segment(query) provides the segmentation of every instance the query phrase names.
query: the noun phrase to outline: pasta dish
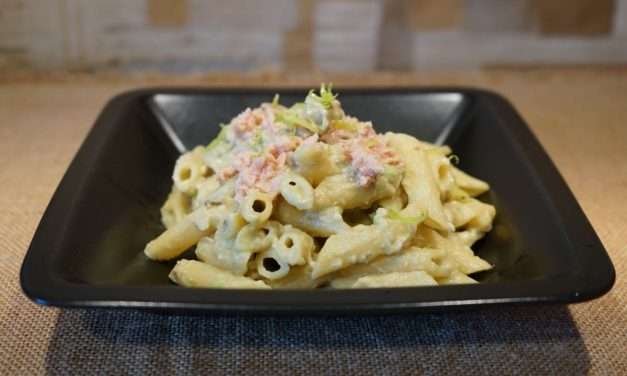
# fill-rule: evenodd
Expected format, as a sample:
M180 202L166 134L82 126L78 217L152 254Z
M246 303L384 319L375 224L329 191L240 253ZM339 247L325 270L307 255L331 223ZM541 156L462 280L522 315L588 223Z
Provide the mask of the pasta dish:
M461 171L456 165L458 160L449 147L431 144L402 133L377 134L370 123L345 114L339 99L323 84L318 92L310 91L303 102L287 106L281 104L278 97L253 109L248 108L224 125L215 139L205 146L199 146L181 155L174 166L172 190L160 211L165 231L146 245L144 253L154 261L176 260L188 249L195 246L195 259L179 259L170 273L170 279L177 284L188 287L221 288L371 288L476 283L471 274L490 269L490 264L474 254L471 246L491 230L496 211L494 207L475 198L489 190L488 184Z

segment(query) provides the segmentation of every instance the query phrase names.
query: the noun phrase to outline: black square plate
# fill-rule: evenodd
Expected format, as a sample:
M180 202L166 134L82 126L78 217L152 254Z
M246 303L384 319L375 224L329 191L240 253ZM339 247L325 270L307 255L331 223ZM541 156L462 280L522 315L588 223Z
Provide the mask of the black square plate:
M152 262L143 255L144 244L162 231L159 210L171 186L171 170L180 151L198 144L207 144L217 133L219 124L227 121L248 106L271 100L276 91L284 104L304 98L306 90L190 90L154 89L135 91L117 96L108 103L67 171L41 221L21 269L21 284L25 294L38 303L69 307L132 307L162 310L199 311L240 310L259 312L337 312L445 309L502 303L577 302L599 297L610 289L614 281L614 269L603 247L562 178L529 129L508 102L496 94L479 90L452 88L447 89L338 90L346 112L365 120L372 120L378 132L395 131L408 133L422 139L449 144L460 158L463 169L489 182L493 189L484 199L495 204L498 212L493 231L475 247L476 253L494 265L494 269L476 276L482 283L475 285L353 290L271 291L188 289L172 285L166 277L173 264Z

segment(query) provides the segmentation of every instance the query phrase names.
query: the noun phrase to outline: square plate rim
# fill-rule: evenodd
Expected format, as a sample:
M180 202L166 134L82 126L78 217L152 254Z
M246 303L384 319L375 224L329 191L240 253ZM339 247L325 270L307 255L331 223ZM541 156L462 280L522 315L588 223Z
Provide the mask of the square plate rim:
M520 281L506 281L475 285L397 288L389 289L264 291L204 289L184 289L174 286L130 286L118 287L72 283L52 275L43 262L46 250L40 243L46 238L54 238L54 234L50 234L50 217L72 202L72 194L80 191L80 184L70 186L69 181L81 182L85 178L84 169L97 158L108 133L114 128L107 125L119 116L123 109L140 101L145 102L160 94L189 95L302 93L310 89L303 87L240 87L218 88L188 87L157 87L136 89L120 93L109 100L85 138L54 193L43 215L24 258L20 273L20 285L26 296L38 304L63 307L136 308L158 310L281 312L331 313L421 310L464 308L488 305L541 303L575 303L594 299L608 292L615 282L615 271L607 252L563 178L526 123L506 98L493 91L463 86L363 87L340 87L342 93L382 95L393 94L430 94L453 93L460 94L472 103L480 99L489 104L493 112L506 115L507 131L516 136L516 142L523 146L526 162L533 162L534 169L557 212L565 233L573 247L585 247L587 259L579 262L603 268L603 273L595 273L584 267L583 274L562 276L555 278ZM384 299L373 302L368 299L373 293ZM321 306L319 299L324 300L329 306ZM544 288L540 294L538 287Z

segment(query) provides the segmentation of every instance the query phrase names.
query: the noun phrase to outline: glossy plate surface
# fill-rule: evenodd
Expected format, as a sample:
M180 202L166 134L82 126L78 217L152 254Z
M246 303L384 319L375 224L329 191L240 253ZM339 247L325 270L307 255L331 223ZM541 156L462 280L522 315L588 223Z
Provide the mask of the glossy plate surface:
M105 107L62 180L39 225L22 266L21 283L25 294L40 304L79 307L130 307L184 311L333 312L419 310L447 309L491 304L583 301L600 296L610 289L614 281L614 270L605 250L562 178L527 126L508 102L496 94L479 90L453 88L449 89L359 90L339 90L340 98L347 113L364 120L372 120L378 132L395 131L408 133L424 140L449 144L460 158L460 167L491 184L492 190L483 199L497 206L494 230L474 247L477 254L495 266L493 270L475 276L483 283L474 285L358 290L266 291L187 289L172 285L166 276L174 263L153 263L143 255L143 245L162 231L159 210L171 187L171 170L180 151L198 144L207 144L218 132L220 123L226 122L244 109L272 99L275 92L281 93L281 103L288 104L303 98L307 90L231 90L151 89L129 92L113 98Z

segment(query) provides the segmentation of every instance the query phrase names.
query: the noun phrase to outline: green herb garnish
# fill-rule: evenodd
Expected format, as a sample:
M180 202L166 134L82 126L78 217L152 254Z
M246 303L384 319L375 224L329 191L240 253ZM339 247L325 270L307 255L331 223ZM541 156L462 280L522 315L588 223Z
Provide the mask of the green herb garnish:
M221 129L218 135L207 145L206 150L209 151L213 149L223 142L226 138L226 132L227 134L226 128L228 126L224 124L220 124Z
M328 84L326 87L324 83L322 83L319 92L321 94L317 95L312 89L308 94L308 96L316 100L327 110L332 108L334 100L336 99L337 95L332 93L332 84Z
M254 136L250 139L250 144L251 148L258 152L261 152L263 148L263 137L260 131L258 129Z
M395 220L407 224L418 225L426 219L426 215L423 211L419 216L408 216L401 214L401 212L392 209L388 209L388 219Z
M294 112L294 106L292 109L288 109L280 111L278 111L275 115L276 120L288 126L293 127L299 127L304 128L314 133L318 133L319 131L318 127L309 120L301 116L295 111Z
M331 122L333 128L341 130L345 130L351 132L357 132L359 129L358 125L351 121L343 120L335 120Z

